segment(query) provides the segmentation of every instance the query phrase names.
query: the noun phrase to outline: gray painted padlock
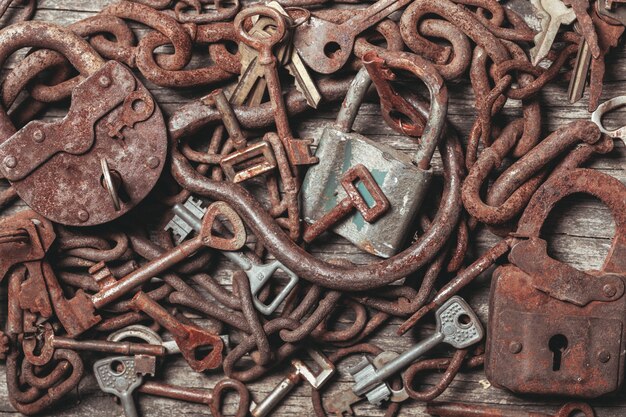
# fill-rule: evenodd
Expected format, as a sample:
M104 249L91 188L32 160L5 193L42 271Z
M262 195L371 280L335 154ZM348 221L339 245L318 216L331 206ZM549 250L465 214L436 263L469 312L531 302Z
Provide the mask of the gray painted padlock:
M363 67L356 76L345 98L334 126L325 128L315 154L320 162L309 169L305 177L302 188L303 219L310 224L314 223L346 197L346 192L340 184L341 177L348 170L358 164L362 164L367 168L390 203L390 208L387 213L373 223L368 223L358 211L337 223L332 230L366 252L385 258L391 257L401 249L412 229L412 225L432 179L431 159L443 129L447 107L447 92L444 84L431 81L440 77L421 77L429 89L431 108L418 149L412 158L408 155L383 144L377 143L360 134L351 131L356 115L371 81L368 71ZM362 184L355 184L369 205L373 204L373 200Z

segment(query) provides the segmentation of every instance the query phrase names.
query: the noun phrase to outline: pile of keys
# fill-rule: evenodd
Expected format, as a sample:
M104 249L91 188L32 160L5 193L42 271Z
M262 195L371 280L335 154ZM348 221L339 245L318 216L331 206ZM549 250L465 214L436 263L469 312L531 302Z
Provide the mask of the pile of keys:
M0 63L4 64L0 110L0 173L5 184L0 195L0 282L6 290L0 345L9 403L18 413L54 415L90 373L102 391L119 399L119 414L138 416L137 397L145 395L205 405L213 415L283 416L280 405L297 385L310 384L311 413L320 416L354 414L365 400L394 416L408 400L423 402L429 415L445 417L536 415L515 410L437 401L461 371L482 367L491 386L517 394L589 400L621 392L624 377L626 308L626 186L611 175L583 166L613 151L614 139L626 139L626 128L611 130L603 126L603 115L626 104L626 95L600 103L607 55L618 45L626 24L626 2L616 0L381 0L365 4L350 0L277 0L247 4L205 0L122 0L66 27L36 19L36 0L0 3L5 26L0 32ZM540 230L555 206L572 194L593 195L608 207L616 225L607 259L599 270L581 271L551 256ZM543 130L541 95L548 84L573 103L583 100L588 85L588 117L561 126L551 133ZM379 123L408 139L403 152L354 123L365 101L381 109ZM475 118L468 136L461 138L447 116L454 96L470 85L475 99ZM214 387L168 384L166 368L178 355L198 378L220 376ZM412 341L409 349L385 350L371 341L394 318L402 321L396 335ZM479 275L491 278L488 312L477 313L458 293L471 296L473 282ZM198 97L165 112L148 84ZM481 256L472 250L475 233L486 229L501 239ZM294 127L312 118L328 120L318 137L300 137ZM588 403L569 402L555 416L596 415ZM282 379L269 394L250 392L251 383L278 374ZM350 387L323 396L343 369L350 376ZM437 372L438 382L420 391L423 373ZM355 256L338 257L337 245L351 246ZM237 407L224 398L234 391ZM418 338L415 327L430 334ZM352 367L339 363L352 356Z

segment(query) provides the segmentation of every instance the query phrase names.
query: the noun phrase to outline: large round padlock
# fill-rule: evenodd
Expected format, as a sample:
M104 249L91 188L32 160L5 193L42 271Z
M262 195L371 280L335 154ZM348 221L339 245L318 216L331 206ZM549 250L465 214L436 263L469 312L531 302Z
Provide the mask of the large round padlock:
M619 390L623 380L626 339L625 325L626 313L625 281L626 277L626 186L612 176L590 169L575 169L551 178L536 192L521 218L515 236L520 239L512 248L509 257L510 264L499 267L493 274L490 298L489 323L485 368L488 379L493 385L505 388L517 393L561 395L585 398L593 398ZM542 225L553 207L563 198L574 193L585 193L596 197L609 207L614 219L616 230L608 256L600 270L584 272L548 256L546 241L539 237Z
M51 49L63 54L85 79L73 89L69 112L62 120L50 122L32 121L16 132L2 108L0 112L0 171L16 190L18 194L31 208L52 221L67 225L84 226L101 224L116 219L137 205L152 189L160 176L167 154L167 129L161 112L152 96L127 67L115 61L105 62L86 41L68 30L51 24L39 22L25 22L8 27L0 33L0 61L4 61L14 51L25 46L30 46Z

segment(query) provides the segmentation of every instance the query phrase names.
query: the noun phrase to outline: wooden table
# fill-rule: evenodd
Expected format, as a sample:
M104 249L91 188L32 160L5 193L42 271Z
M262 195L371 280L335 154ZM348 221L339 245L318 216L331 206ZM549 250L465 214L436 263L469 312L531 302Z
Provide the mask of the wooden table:
M614 228L608 209L591 198L574 196L561 205L551 216L544 230L549 242L549 249L555 257L583 270L600 267L609 247ZM497 405L552 413L564 400L538 397L519 397L490 386L482 370L460 374L440 399ZM67 396L50 414L62 416L85 416L100 417L121 415L122 411L110 396L99 391L93 376L83 378L78 390ZM561 82L549 86L540 93L544 116L542 126L545 134L573 120L588 119L586 95L578 104L570 105L567 101L567 83ZM107 0L40 0L35 19L66 25L95 14L111 1ZM409 151L415 148L412 140L396 135L381 119L376 104L363 104L354 128L375 140ZM475 115L473 96L467 82L450 84L449 120L465 139ZM172 384L211 388L222 375L200 374L190 371L183 359L168 360L158 378ZM142 395L138 402L143 416L211 415L207 407L161 399ZM394 334L401 321L392 320L376 333L372 341L384 349L401 351L432 330L433 325L428 322L415 332L399 337ZM626 54L621 46L609 56L603 101L616 95L626 94ZM173 90L146 83L167 115L172 114L180 105L209 92L207 88ZM315 114L299 118L294 126L302 137L320 138L323 127L332 123L339 105L325 105ZM301 385L275 411L274 416L303 416L312 415L309 387ZM626 181L626 153L623 143L618 141L613 153L593 159L592 167ZM336 239L316 249L316 255L326 259L343 257L360 264L370 262L372 258L359 253L344 241ZM488 274L463 292L486 324L489 280ZM626 415L626 398L623 391L615 397L593 401L598 417L616 417ZM260 381L248 385L257 402L266 396L282 377L286 369L282 367ZM474 235L471 255L473 259L498 241L497 237L483 229ZM350 379L346 369L358 359L354 357L341 364L338 375L326 390L327 394L348 386ZM400 416L426 416L423 405L410 400L402 408ZM6 388L2 382L0 386L0 413L7 416L16 415L8 402ZM358 416L380 416L383 410L364 402L354 408ZM215 274L225 286L230 286L229 270L233 265L226 264ZM508 116L520 116L519 102L510 101L504 113ZM228 396L225 413L232 412L236 399ZM618 127L624 113L617 112L610 118ZM6 286L2 285L0 305L6 305ZM65 113L52 111L47 118L61 118ZM424 377L424 386L433 385L434 376ZM6 214L23 209L23 204L17 203ZM5 367L0 365L0 382L5 380ZM146 29L132 23L140 37ZM433 163L436 169L442 169L438 155ZM195 57L200 63L203 57Z

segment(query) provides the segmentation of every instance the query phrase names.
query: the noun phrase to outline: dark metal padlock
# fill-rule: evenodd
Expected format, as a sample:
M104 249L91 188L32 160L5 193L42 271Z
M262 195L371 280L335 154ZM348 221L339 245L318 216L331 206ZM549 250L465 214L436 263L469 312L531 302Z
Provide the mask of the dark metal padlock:
M550 179L536 192L520 220L515 237L521 239L513 246L509 256L510 264L499 267L493 274L490 301L490 312L485 367L487 377L492 384L518 393L562 395L585 398L592 398L614 392L620 388L623 380L626 345L626 298L624 294L626 274L626 186L611 176L589 169L575 169ZM563 198L574 193L585 193L596 197L608 206L615 220L616 230L608 256L600 270L582 272L547 255L547 243L539 237L542 225L553 207Z
M366 221L358 211L336 224L332 230L365 251L381 257L391 257L400 250L412 228L412 224L428 189L432 176L430 161L442 132L447 108L447 91L442 79L430 64L413 54L387 53L384 58L411 72L425 83L430 93L430 113L416 152L412 157L389 146L373 141L362 135L350 131L364 97L371 83L371 79L366 68L361 69L355 78L344 100L334 126L325 128L315 154L320 162L308 169L302 188L302 199L303 217L310 224L315 223L347 196L346 192L340 184L343 173L361 163L370 172L390 204L390 208L382 217L371 223ZM367 201L368 194L361 183L356 186ZM368 204L374 203L370 197Z

